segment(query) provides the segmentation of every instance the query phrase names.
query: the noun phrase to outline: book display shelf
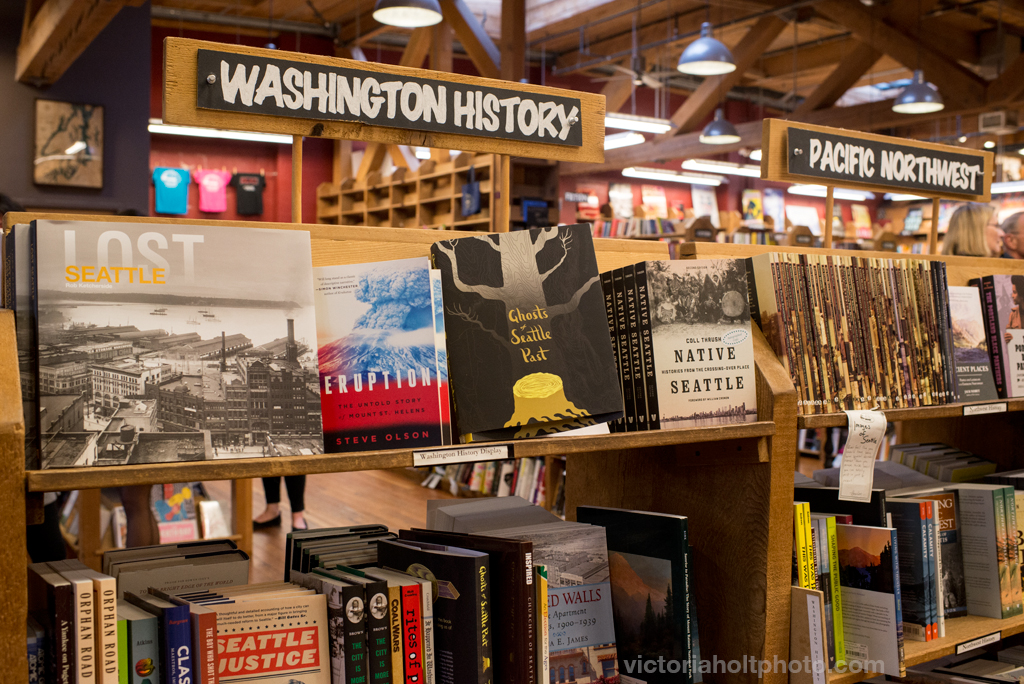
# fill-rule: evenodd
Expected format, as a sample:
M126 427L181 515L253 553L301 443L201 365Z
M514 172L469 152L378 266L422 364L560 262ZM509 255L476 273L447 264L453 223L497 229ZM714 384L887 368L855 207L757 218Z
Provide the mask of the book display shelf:
M893 409L884 412L887 419L897 424L897 443L922 442L941 442L982 455L997 463L999 472L1024 467L1024 398L1012 398L987 403L1001 412L981 415L965 415L965 408L974 405L958 403L929 407ZM997 632L1003 637L1024 632L1024 617L1019 616L1001 620L974 616L946 620L946 637L927 642L905 641L905 662L908 667L955 653L957 645ZM852 253L859 257L945 260L949 285L966 285L970 279L992 274L1024 274L1024 263L1016 260L933 256L886 252L857 251ZM850 256L849 250L809 249L747 245L686 243L680 246L680 258L748 257L768 251L778 251L839 256ZM847 416L843 413L796 416L796 428L817 428L847 426ZM839 675L832 673L829 681L833 684L850 684L871 677L874 673L850 673Z

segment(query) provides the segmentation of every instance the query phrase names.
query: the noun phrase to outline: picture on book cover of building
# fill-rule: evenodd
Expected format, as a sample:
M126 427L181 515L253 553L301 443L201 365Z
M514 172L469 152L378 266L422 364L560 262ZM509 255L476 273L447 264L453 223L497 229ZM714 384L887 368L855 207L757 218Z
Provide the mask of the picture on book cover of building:
M39 379L43 468L323 453L309 241L288 231L249 231L233 237L238 229L151 225L68 223L53 225L38 221Z

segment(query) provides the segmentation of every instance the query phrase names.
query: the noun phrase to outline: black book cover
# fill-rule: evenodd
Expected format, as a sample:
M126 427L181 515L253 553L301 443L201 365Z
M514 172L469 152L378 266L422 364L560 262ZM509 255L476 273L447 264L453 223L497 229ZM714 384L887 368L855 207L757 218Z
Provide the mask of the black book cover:
M432 580L435 593L433 610L435 625L434 644L437 684L489 684L494 681L492 624L493 614L490 603L490 585L489 556L485 553L462 548L409 541L384 541L377 546L380 566Z
M368 681L367 652L367 627L365 590L361 585L346 583L342 590L342 601L344 618L345 670L345 684L364 684Z
M70 582L54 571L46 563L38 563L28 566L28 611L45 619L43 624L49 646L45 658L46 681L58 684L71 684L76 669L73 628L75 601L74 590Z
M576 521L606 528L614 622L620 674L637 677L651 684L672 684L695 681L691 669L673 674L663 671L652 673L636 669L641 661L661 659L691 663L692 613L692 596L695 589L690 585L689 560L688 519L682 516L579 505Z
M636 418L636 430L641 431L649 429L647 423L647 399L644 378L636 283L635 267L631 265L623 268L623 276L625 295L628 340Z
M346 583L357 584L363 587L365 602L366 640L366 650L368 662L369 684L390 683L392 679L391 631L391 620L388 585L386 580L368 577L360 570L343 566L337 566L326 572L332 577L341 577Z
M885 490L873 489L871 493L871 501L866 503L844 500L839 500L839 487L796 487L794 491L794 502L809 502L812 513L847 514L852 515L854 524L862 526L879 527L887 527L885 500Z
M624 404L623 423L623 431L631 432L637 430L637 419L636 400L634 394L631 355L627 317L627 312L624 282L624 269L620 268L612 271L613 292L615 304L615 328L618 339L618 346L620 358L620 376L621 392Z
M1005 375L1003 371L1004 361L1002 351L1002 345L998 343L999 325L996 306L995 282L993 276L986 276L979 279L972 279L969 284L979 286L981 291L982 303L988 349L990 356L993 376L998 398L1007 398Z
M613 420L622 413L593 242L586 223L439 241L430 248L434 267L441 271L448 350L459 432L466 441L530 437Z
M612 272L607 270L601 274L602 291L604 297L606 317L611 338L615 365L621 384L621 354L616 326L615 299ZM612 432L619 432L624 431L624 417L621 417L610 423L609 427Z
M657 381L653 344L651 302L647 272L647 262L641 262L634 265L637 294L638 318L643 375L643 383L646 395L647 417L647 428L653 430L661 427Z
M399 531L400 539L467 548L485 552L490 556L492 614L497 616L493 649L494 655L494 679L497 684L532 684L536 672L535 593L533 586L532 555L533 545L530 541L448 532L415 529Z

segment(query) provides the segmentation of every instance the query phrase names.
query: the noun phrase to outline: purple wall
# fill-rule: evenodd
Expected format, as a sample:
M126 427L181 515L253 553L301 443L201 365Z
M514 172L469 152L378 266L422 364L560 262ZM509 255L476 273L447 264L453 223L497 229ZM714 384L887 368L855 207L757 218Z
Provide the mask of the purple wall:
M150 42L151 38L149 5L123 8L93 42L53 86L36 88L14 80L16 54L22 23L23 2L0 2L0 190L30 209L85 209L102 212L132 209L145 212L148 204L149 154ZM104 105L104 186L102 190L34 185L32 178L34 135L34 102L36 98Z

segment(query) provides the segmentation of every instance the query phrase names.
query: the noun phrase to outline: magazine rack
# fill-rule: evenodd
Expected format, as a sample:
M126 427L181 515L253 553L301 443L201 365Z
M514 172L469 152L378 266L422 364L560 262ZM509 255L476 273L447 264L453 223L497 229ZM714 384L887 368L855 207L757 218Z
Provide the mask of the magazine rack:
M897 423L897 439L901 442L943 442L972 452L996 462L1000 471L1024 467L1024 398L1012 398L997 401L968 404L959 403L928 407L891 409L884 412L888 420ZM952 654L958 644L999 631L1004 637L1024 631L1024 616L1001 620L972 616L945 621L947 637L929 642L905 641L905 662L909 666ZM966 285L970 279L993 274L1024 274L1024 262L1006 259L931 256L886 252L856 251L857 256L888 259L923 259L946 262L949 285ZM680 258L748 257L770 251L847 256L851 255L850 250L807 249L753 245L706 244L687 243L680 246ZM847 426L845 413L797 415L796 424L797 429ZM848 684L870 677L872 673L831 675L830 682ZM987 403L1001 412L965 417L965 408Z
M684 514L691 517L690 539L695 549L696 607L699 614L702 655L705 659L783 659L788 655L792 511L792 476L796 439L796 391L781 365L756 327L754 333L758 404L756 423L632 433L522 440L514 442L515 458L568 454L567 467L573 472L565 495L569 520L580 504L608 505ZM412 451L403 450L253 459L24 471L24 432L12 312L0 310L0 572L6 580L0 586L0 681L27 682L24 650L27 607L25 526L27 501L39 492L190 481L228 479L236 482L236 496L249 488L248 478L408 467L413 464ZM433 133L335 121L319 122L295 118L203 110L197 107L197 50L204 49L347 68L357 68L485 88L508 86L505 82L421 70L170 38L165 41L164 120L171 123L451 148L509 155L589 161L603 160L603 96L515 83L518 91L579 98L583 145L575 148L441 132ZM293 145L293 221L289 224L189 220L198 225L304 230L310 232L314 267L426 256L433 241L451 238L451 233L413 229L302 224L296 211L301 190L301 145ZM666 243L595 239L598 268L606 270L669 256ZM5 228L36 219L90 220L82 216L22 213L5 216ZM756 671L709 674L706 682L756 682ZM93 220L180 224L178 219L100 217ZM505 183L494 213L507 225L509 193ZM785 674L767 673L765 682L783 682Z

